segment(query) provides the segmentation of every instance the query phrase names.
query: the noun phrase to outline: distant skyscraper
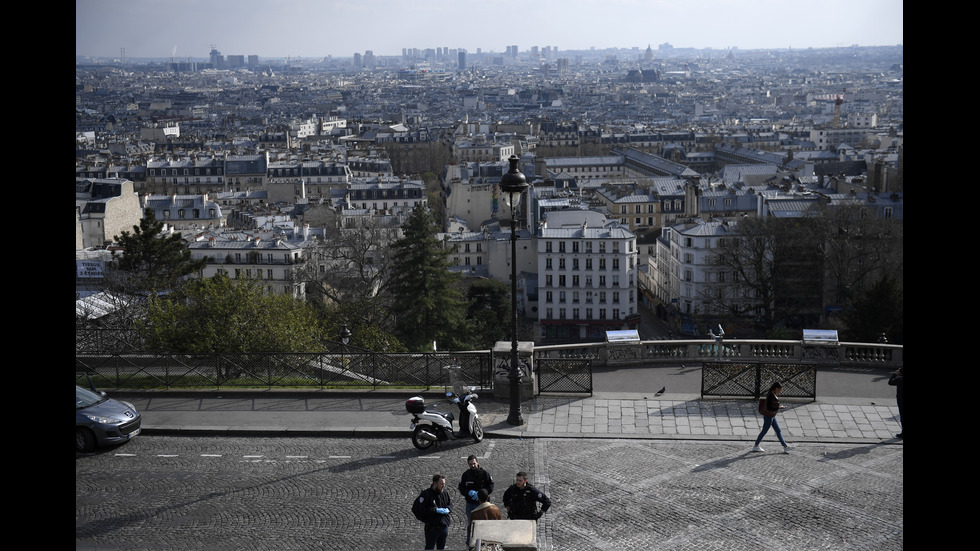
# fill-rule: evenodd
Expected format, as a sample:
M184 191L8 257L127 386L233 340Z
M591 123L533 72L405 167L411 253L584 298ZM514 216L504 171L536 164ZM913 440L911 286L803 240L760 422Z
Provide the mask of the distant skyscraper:
M213 68L221 68L223 64L223 57L220 52L216 48L212 46L210 53L210 62Z
M466 51L458 51L458 66L459 70L466 70Z

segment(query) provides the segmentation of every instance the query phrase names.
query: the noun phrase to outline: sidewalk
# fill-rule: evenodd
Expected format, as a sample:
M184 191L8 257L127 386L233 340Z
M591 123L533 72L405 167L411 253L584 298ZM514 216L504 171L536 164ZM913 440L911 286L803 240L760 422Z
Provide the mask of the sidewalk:
M175 434L347 436L409 437L411 416L404 408L404 401L413 394L409 391L338 392L334 391L141 391L109 391L110 396L132 402L143 416L142 426L144 434ZM492 393L486 390L476 402L488 438L616 438L753 441L761 426L756 400L704 399L695 394L667 394L652 396L640 393L602 392L587 396L537 396L522 404L523 426L508 425L509 403L494 400ZM879 398L824 398L813 402L783 399L786 408L779 417L784 436L792 442L899 443L895 436L900 431L896 401ZM453 411L455 406L444 401L438 391L423 393L431 409Z

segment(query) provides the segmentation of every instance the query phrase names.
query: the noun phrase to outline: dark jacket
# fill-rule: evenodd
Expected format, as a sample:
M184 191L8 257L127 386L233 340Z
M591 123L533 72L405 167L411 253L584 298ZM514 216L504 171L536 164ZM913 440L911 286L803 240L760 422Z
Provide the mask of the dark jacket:
M767 395L766 400L767 408L769 411L769 417L773 417L777 415L779 411L780 405L778 398L774 392L770 391Z
M468 503L479 504L479 499L472 499L468 496L468 492L472 490L478 491L485 488L489 494L493 492L494 486L493 480L489 472L479 466L476 470L468 469L462 474L458 489Z
M440 514L435 511L436 508L451 508L451 500L449 494L445 490L439 493L431 488L422 491L416 501L419 502L412 507L421 507L424 519L423 521L426 525L447 526L451 525L451 514Z
M506 491L503 497L503 504L508 509L508 519L517 519L536 520L540 515L537 514L537 502L542 503L541 513L546 512L551 507L551 502L549 498L529 483L527 483L522 490L515 484L510 486Z
M892 386L896 386L896 398L898 403L901 404L903 401L903 369L899 369L891 374L888 384Z

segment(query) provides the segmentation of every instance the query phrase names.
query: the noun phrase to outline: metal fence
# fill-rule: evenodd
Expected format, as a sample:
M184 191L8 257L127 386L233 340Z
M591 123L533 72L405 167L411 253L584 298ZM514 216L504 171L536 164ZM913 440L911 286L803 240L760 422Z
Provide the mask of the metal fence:
M816 399L816 365L810 364L749 362L704 362L702 366L702 381L701 388L702 396L727 397L750 397L759 398L765 394L772 383L778 381L782 384L783 389L780 396L785 397Z
M462 365L461 376L464 384L482 387L490 387L492 375L489 352L478 352L407 354L390 354L340 351L328 353L206 354L76 354L76 380L87 383L89 378L97 387L134 388L291 388L427 388L449 385L448 375L441 367L451 364Z

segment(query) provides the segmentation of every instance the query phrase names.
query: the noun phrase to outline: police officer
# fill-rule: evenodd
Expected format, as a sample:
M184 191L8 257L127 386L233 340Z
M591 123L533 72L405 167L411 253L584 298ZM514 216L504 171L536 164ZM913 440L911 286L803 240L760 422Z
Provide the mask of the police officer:
M523 471L517 473L515 483L508 488L503 497L503 503L508 512L508 518L514 520L538 520L551 506L551 500L543 493L527 482L527 473ZM541 503L541 510L537 511L537 503Z
M494 490L494 482L490 473L480 466L476 455L471 455L467 458L468 468L461 476L458 489L464 498L466 504L465 511L468 525L467 532L467 541L469 541L470 529L469 518L471 513L480 503L478 496L479 489L485 489L489 495Z
M429 489L423 490L413 505L413 510L418 518L425 523L425 549L445 549L446 543L451 522L451 500L449 494L445 491L445 477L439 473L432 476L432 483Z

